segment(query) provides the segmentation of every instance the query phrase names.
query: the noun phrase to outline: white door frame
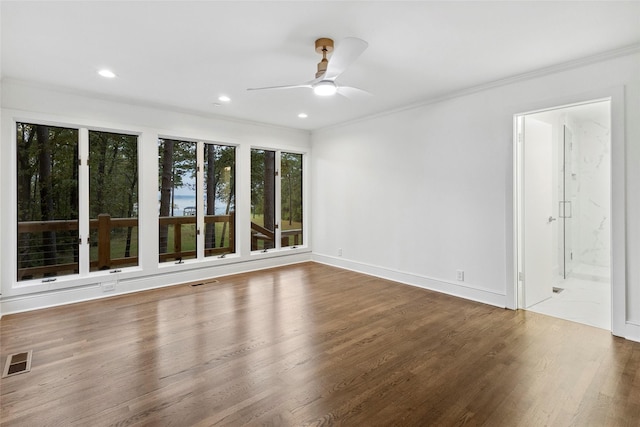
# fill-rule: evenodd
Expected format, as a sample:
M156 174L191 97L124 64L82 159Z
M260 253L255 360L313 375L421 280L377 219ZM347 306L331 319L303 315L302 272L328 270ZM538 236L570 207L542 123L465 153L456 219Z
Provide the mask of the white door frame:
M624 104L624 87L615 87L592 92L574 97L548 101L525 107L513 116L513 228L514 232L513 249L513 286L508 291L507 296L513 309L520 307L522 291L521 282L523 243L519 237L522 226L522 211L521 207L522 197L522 136L518 136L524 115L600 101L610 100L611 127L610 131L611 161L610 169L611 225L611 292L612 314L611 331L613 335L625 337L626 327L626 226L625 149L624 126L625 111Z

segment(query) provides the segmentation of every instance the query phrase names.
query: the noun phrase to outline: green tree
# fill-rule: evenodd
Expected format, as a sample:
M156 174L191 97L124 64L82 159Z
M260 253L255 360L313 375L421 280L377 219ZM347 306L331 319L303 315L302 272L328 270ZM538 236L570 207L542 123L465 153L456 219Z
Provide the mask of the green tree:
M197 145L195 142L165 139L158 139L159 155L159 184L160 200L159 217L176 216L175 207L175 193L176 189L187 186L195 191L196 164L196 151ZM169 225L160 225L159 234L159 254L168 253L169 229Z
M171 202L173 190L173 155L174 141L170 140L159 140L160 164L160 200L159 217L166 217L170 215ZM168 225L160 225L159 232L159 253L167 253L168 237Z
M78 220L78 130L72 129L23 123L17 123L17 204L18 222L33 221ZM18 255L19 280L34 278L33 274L24 274L19 270L31 267L62 264L75 265L71 271L77 271L78 253L77 238L79 232L75 229L70 231L59 231L47 230L40 232L20 232L18 236ZM51 271L45 275L56 275L60 271Z
M228 146L220 146L216 146L217 157L216 166L217 165L215 186L216 190L215 195L218 200L225 202L225 215L229 215L232 209L235 209L235 148ZM220 247L225 247L225 238L227 234L227 222L224 222L221 233L220 242Z
M275 232L275 151L265 150L251 149L251 185L252 209L255 217L256 213L262 214L262 226L271 232ZM264 249L274 247L274 240L264 241Z
M113 218L133 218L137 217L138 193L138 175L137 136L99 131L89 131L89 209L91 217L95 219L101 214L105 214ZM111 230L112 252L111 257L131 257L137 255L137 251L132 253L133 226ZM92 242L99 245L98 238L94 231ZM117 248L123 248L123 253L112 253ZM100 266L100 268L109 268L109 266ZM115 246L114 242L121 242Z
M205 144L206 161L205 178L205 183L206 205L205 215L210 216L215 214L216 184L219 179L219 171L216 170L216 152L214 144ZM205 248L215 248L216 237L215 228L216 223L207 223L205 227Z
M290 226L294 222L302 222L302 154L284 153L281 154L281 207L283 219L287 219Z

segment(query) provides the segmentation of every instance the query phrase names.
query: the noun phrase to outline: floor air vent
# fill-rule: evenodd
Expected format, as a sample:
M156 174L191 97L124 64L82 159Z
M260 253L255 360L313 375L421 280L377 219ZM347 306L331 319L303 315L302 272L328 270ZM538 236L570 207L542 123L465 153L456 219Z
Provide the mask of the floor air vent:
M554 287L552 288L553 292L553 293L557 293L557 294L562 292L564 289L565 288Z
M219 282L218 280L210 280L210 281L195 283L191 284L192 287L200 286L210 284L220 283Z
M2 376L2 378L27 372L29 372L31 368L32 350L28 350L30 351L12 354L8 356L5 365Z

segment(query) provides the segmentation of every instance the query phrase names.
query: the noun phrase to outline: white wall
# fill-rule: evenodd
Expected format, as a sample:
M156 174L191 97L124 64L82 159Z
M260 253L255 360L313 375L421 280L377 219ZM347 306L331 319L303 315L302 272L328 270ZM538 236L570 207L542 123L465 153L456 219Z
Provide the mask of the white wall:
M337 256L338 247L343 249L343 259L363 266L368 265L394 272L405 272L417 276L410 281L434 280L433 285L455 283L457 268L465 271L465 285L472 287L468 291L481 290L482 298L499 305L503 302L506 262L504 254L508 205L505 195L505 183L508 179L509 152L484 143L483 138L508 142L512 132L508 124L502 128L490 125L500 120L500 111L490 111L478 116L486 103L482 96L457 99L316 133L313 137L314 155L312 159L314 182L312 189L314 212L314 252L325 257Z
M1 48L2 44L1 35L1 30L0 33L0 105L1 107L2 101L2 59ZM4 241L3 240L2 229L2 209L0 209L0 242ZM2 154L4 145L0 144L0 165L4 164L3 163L3 158ZM3 275L3 271L2 262L0 262L0 280L2 280ZM3 173L0 173L0 189L3 188ZM2 306L0 303L0 317L3 315ZM0 122L2 124L2 111L0 107ZM2 298L2 286L0 286L0 298ZM0 23L1 21L1 12L2 8L0 8Z
M640 55L637 49L630 54L543 72L518 80L442 101L318 131L313 133L312 192L314 215L314 258L319 261L367 272L501 306L514 307L513 124L514 114L624 93L624 102L617 98L627 117L616 117L625 135L613 135L626 138L626 213L627 218L640 217L640 127ZM640 340L640 262L640 231L636 221L629 221L627 228L626 335ZM624 177L617 177L618 188L613 197L624 191ZM465 270L464 283L456 280L456 269ZM625 235L618 237L617 254L624 246ZM624 163L624 157L619 156L613 160ZM614 116L622 112L614 106ZM336 256L342 247L343 257Z
M304 236L305 245L295 249L287 248L266 253L251 253L249 224L250 218L250 148L254 146L310 153L309 132L190 114L97 98L14 81L3 81L2 86L2 125L0 137L2 179L0 183L0 233L5 241L0 247L0 275L2 294L0 305L3 314L36 308L113 295L102 291L98 283L110 279L108 273L100 272L62 277L51 283L36 281L16 283L16 264L15 243L15 223L16 219L15 204L15 121L42 122L66 126L76 126L138 133L140 166L139 179L139 241L148 243L151 248L157 247L158 236L157 215L158 156L157 145L158 136L181 138L233 144L237 146L236 185L237 190L236 211L238 236L236 242L237 254L228 256L224 259L189 260L181 265L166 263L159 265L157 250L140 250L139 267L124 270L119 275L120 282L115 293L123 293L302 261L310 259L310 248L308 236ZM310 223L308 219L304 222L308 229Z

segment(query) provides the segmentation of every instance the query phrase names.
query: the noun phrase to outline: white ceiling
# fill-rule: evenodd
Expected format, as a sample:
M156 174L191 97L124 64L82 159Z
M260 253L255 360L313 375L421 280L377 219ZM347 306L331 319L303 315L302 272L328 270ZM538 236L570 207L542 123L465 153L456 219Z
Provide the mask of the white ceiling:
M292 1L193 1L102 2L98 1L1 1L2 78L27 81L130 101L302 129L316 129L417 103L520 74L612 50L640 44L640 1L534 1L530 2L384 1ZM343 97L318 98L308 89L247 92L245 88L300 83L313 79L320 56L313 51L315 38L332 37L339 49L339 40L350 35L369 41L369 48L337 81L367 90L374 96L349 100ZM119 77L110 81L95 74L99 68L110 67ZM215 107L220 94L231 96L232 102ZM299 112L307 112L309 118L298 119Z

